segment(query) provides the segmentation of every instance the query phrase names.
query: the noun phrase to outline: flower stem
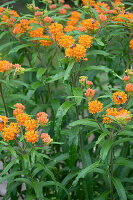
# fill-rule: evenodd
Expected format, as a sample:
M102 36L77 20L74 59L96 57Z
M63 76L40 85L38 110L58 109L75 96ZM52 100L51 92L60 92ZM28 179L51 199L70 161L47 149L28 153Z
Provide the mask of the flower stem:
M5 112L6 116L7 118L8 116L8 114L5 101L2 89L2 84L0 82L0 93L2 100Z
M96 121L102 132L105 132L103 130L96 117L94 113L93 115Z
M111 147L111 154L110 167L110 199L113 200L113 147ZM111 138L113 141L113 134L114 130L112 130L111 134Z

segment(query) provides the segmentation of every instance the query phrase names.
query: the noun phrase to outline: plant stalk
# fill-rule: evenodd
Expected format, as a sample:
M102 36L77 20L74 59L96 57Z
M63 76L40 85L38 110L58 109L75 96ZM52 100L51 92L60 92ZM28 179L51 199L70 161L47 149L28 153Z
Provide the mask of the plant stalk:
M8 116L8 114L5 101L2 89L2 84L0 82L0 93L2 100L5 112L6 116L7 118Z
M113 147L111 147L111 154L110 167L110 199L113 200ZM113 134L114 130L112 130L111 135L111 140L113 140Z

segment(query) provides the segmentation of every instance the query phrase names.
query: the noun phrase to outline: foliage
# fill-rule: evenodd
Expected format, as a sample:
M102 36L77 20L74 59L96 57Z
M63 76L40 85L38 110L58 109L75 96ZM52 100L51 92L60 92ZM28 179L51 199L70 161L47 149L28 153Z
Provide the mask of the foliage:
M56 1L46 0L41 1L42 8L36 7L41 4L33 0L31 4L26 4L27 9L30 10L28 14L19 14L11 7L12 1L0 6L0 39L1 43L0 50L1 55L0 66L0 86L1 104L0 108L1 112L0 119L0 160L3 166L1 170L0 184L7 181L6 194L1 198L6 200L10 198L14 200L19 198L27 200L34 199L60 199L113 200L123 199L121 200L133 199L133 177L133 161L132 156L133 150L132 146L133 136L132 132L133 126L132 122L133 100L133 71L131 66L133 59L132 53L133 47L133 40L132 36L133 24L133 15L131 12L133 3L129 2L122 3L122 0L108 1L104 1L82 0L82 4L78 1L72 1L71 5L65 4L63 0Z

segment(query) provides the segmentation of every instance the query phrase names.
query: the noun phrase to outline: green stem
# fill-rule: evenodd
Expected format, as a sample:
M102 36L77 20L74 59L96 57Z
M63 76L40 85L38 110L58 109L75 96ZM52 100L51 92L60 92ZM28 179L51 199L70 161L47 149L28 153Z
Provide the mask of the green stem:
M0 93L2 100L5 112L6 116L7 118L8 116L8 114L5 101L2 89L2 84L0 82Z
M111 147L111 154L110 167L110 199L113 200L113 147ZM111 140L113 140L113 134L114 130L112 130L111 135Z
M96 121L102 132L104 132L102 128L95 115L94 113L93 115Z

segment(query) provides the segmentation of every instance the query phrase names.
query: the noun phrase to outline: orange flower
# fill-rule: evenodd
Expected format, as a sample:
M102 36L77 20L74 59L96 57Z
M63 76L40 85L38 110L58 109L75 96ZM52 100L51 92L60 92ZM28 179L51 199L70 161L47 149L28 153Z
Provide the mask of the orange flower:
M26 132L24 137L25 137L27 142L29 142L34 143L38 141L38 137L39 137L37 133L37 131L31 130L32 131L28 131Z
M72 17L68 18L70 20L68 21L67 22L67 26L72 25L73 26L77 26L78 24L79 19L77 18Z
M51 23L52 22L52 18L47 16L48 17L46 17L42 20L47 23Z
M23 29L28 30L29 29L30 21L27 19L22 19L21 18L20 23Z
M14 122L10 123L10 125L5 126L5 128L3 130L2 134L4 138L4 142L6 140L7 141L14 140L16 136L16 133L17 135L20 131L19 127L20 129L20 127L18 123L12 123Z
M61 37L62 36L64 35L63 30L63 26L60 24L56 22L57 23L53 23L49 26L49 30L52 35L52 36L54 39L54 40L58 41Z
M42 40L39 40L39 41L41 45L42 46L46 46L47 47L53 44L53 40L52 42L50 37L48 36L50 35L45 35L42 37L46 39Z
M36 38L37 37L43 37L43 29L44 28L40 27L35 30L31 30L29 31L30 37Z
M130 76L124 76L124 78L122 80L126 82L130 81Z
M88 103L88 109L90 113L95 114L102 111L103 105L100 101L95 100Z
M15 69L15 73L20 74L25 72L25 68L22 68L21 65L17 64L13 65L13 66Z
M31 120L26 120L24 124L24 126L25 126L27 131L35 130L35 129L37 126L37 121L33 119L29 119Z
M5 60L2 61L1 59L0 64L0 72L3 72L8 71L12 69L12 63L9 62Z
M25 106L20 103L17 103L13 106L18 109L25 110Z
M103 115L103 123L107 123L108 124L112 122L114 120L109 117L110 116L115 117L118 113L117 109L112 107L110 109L109 107L106 111L106 115Z
M17 115L16 116L17 121L20 125L24 126L25 125L25 121L32 119L31 118L28 114L22 113Z
M80 26L79 28L78 26L78 31L83 32L85 32L87 29L84 27Z
M0 114L0 131L2 131L5 126L7 122L9 122L7 117L5 116L1 116Z
M24 112L22 109L15 109L13 112L13 116L16 116Z
M84 27L89 30L95 30L99 28L99 22L96 20L92 18L83 20L82 19L81 26Z
M42 133L41 136L42 141L45 143L47 144L45 145L49 145L52 141L53 143L53 139L50 137L51 136L47 134L49 133Z
M102 14L102 12L99 16L99 20L103 22L107 20L107 16Z
M77 44L75 44L77 45L72 47L66 48L65 53L66 56L76 59L76 61L80 61L81 59L85 59L86 49L83 45Z
M41 125L40 126L44 127L48 122L49 120L47 117L49 116L44 112L39 112L41 113L37 113L37 123Z
M130 47L133 51L133 38L130 42L129 48Z
M124 104L127 100L127 94L125 92L121 91L116 91L118 92L113 93L113 100L115 103L116 104Z
M22 24L15 24L15 26L13 30L13 34L14 34L17 35L15 34L25 33L27 31L23 29L21 25Z
M81 16L81 13L76 11L72 11L71 14L72 19L73 18L77 18L79 20Z
M133 84L132 83L128 83L126 86L125 90L129 95L133 95Z
M63 7L69 10L70 8L71 10L71 6L68 4L64 4Z
M132 116L130 112L131 111L124 110L123 113L121 113L115 116L116 119L118 123L122 125L126 125L129 121L131 121Z
M40 11L36 11L35 14L36 17L40 17L44 14Z
M65 48L69 47L74 44L75 40L72 36L68 35L66 35L62 36L59 40L59 44L60 46Z
M87 76L80 76L79 81L82 85L84 85L86 80L87 80Z
M81 35L81 37L80 35L78 39L79 43L80 44L82 45L86 48L90 48L91 46L92 41L92 37L88 35Z
M89 87L93 86L93 82L91 81L86 81L86 85Z
M62 8L60 10L59 8L59 12L61 15L65 15L67 13L66 9Z
M86 91L86 93L84 93L88 100L89 101L93 98L95 94L95 90L88 88Z
M67 25L64 29L65 32L73 31L76 30L76 29L77 28L72 25Z
M54 4L53 4L49 6L50 9L53 10L51 9L56 9L58 7Z
M94 6L95 10L99 13L106 13L109 9L110 11L110 8L107 3L101 2L97 2ZM103 7L103 8L102 9L102 7Z
M84 6L91 5L89 6L94 6L95 2L94 0L82 0Z

